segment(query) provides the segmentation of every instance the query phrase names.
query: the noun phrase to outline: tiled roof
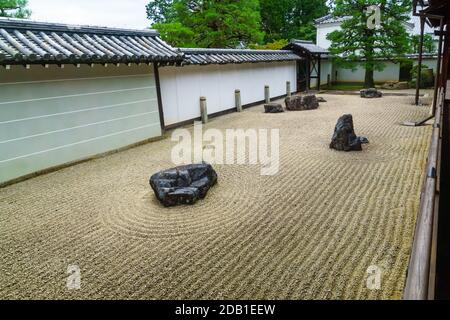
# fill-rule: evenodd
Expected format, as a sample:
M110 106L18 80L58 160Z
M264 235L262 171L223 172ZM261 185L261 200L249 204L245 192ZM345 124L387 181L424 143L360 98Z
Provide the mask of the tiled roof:
M329 51L323 48L318 46L311 41L301 40L292 39L290 42L284 49L305 51L307 53L315 55L322 54L327 54L330 52Z
M334 16L330 14L315 20L316 25L325 24L335 23L339 23L349 19L351 18L349 16L339 17L332 17Z
M182 48L181 50L185 55L185 59L184 64L196 64L200 65L215 64L242 63L272 62L281 61L289 61L300 60L301 58L292 51L284 50L261 50L239 49L208 49L186 48Z
M85 26L78 26L59 24L36 22L19 19L0 18L0 64L87 63L170 62L182 62L183 54L162 41L156 31L151 30L145 31Z

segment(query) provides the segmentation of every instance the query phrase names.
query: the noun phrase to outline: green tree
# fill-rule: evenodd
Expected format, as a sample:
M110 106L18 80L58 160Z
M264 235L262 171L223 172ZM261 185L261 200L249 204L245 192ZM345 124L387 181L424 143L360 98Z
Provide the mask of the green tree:
M261 14L263 30L266 35L265 41L270 42L282 39L290 39L294 38L306 40L315 40L316 36L316 28L313 21L328 14L329 8L327 4L328 0L260 0L261 8Z
M29 18L31 14L31 12L27 7L28 1L26 0L0 0L0 16L2 17L25 18Z
M228 47L234 48L242 43L246 45L254 43L260 43L264 35L261 29L261 22L259 0L174 0L170 1L158 0L150 2L147 8L148 17L151 21L156 22L152 27L160 31L163 39L170 43L181 47L194 46L211 48Z
M424 34L423 52L426 53L433 53L437 52L437 48L435 47L434 40L432 36L428 34L426 34L425 36ZM411 48L410 49L410 53L417 53L419 52L420 40L420 35L414 35L410 37L410 44Z
M385 66L384 61L389 60L395 62L400 61L402 56L407 52L410 46L407 33L404 25L409 19L409 14L411 11L411 0L334 0L334 6L333 15L337 17L349 16L349 18L342 23L341 30L333 31L327 38L332 41L330 50L335 57L337 63L347 68L354 68L355 63L362 65L365 69L365 87L374 87L374 70L382 70ZM373 24L375 20L378 11L380 14L380 23ZM379 10L368 10L372 6L377 6Z
M147 15L151 22L159 24L168 22L173 20L175 13L173 9L173 0L153 0L148 3L146 9Z

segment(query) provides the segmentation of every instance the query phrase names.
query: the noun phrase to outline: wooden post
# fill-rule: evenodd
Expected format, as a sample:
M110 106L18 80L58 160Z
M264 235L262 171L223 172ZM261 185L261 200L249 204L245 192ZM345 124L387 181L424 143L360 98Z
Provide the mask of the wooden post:
M241 95L240 90L236 89L238 90L235 90L235 104L237 112L242 112L242 110Z
M266 104L270 103L270 88L267 84L265 87L265 102Z
M438 100L438 93L440 85L441 79L442 69L441 71L442 59L442 43L443 39L444 21L442 17L440 20L440 30L438 52L438 58L436 72L435 84L435 88L433 100L432 115L434 116L436 113L437 106Z
M291 96L291 83L292 82L288 81L286 83L286 94L289 99Z
M206 97L200 97L200 109L201 113L202 123L205 124L208 122L208 118L207 105Z
M420 35L419 54L418 69L416 82L416 88L415 105L417 106L419 105L420 87L422 68L423 52L424 36L425 18L422 16L420 16L421 33Z
M321 81L321 56L319 53L318 58L318 62L317 79L317 91L320 91Z

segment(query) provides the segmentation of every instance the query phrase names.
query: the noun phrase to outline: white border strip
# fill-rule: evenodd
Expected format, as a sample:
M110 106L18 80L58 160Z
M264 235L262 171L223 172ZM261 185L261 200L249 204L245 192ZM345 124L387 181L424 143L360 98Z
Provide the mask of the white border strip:
M57 133L83 128L96 125L109 123L121 120L129 119L147 115L159 113L159 111L154 111L150 112L147 112L133 115L124 117L107 120L78 126L66 128L58 130L43 133L22 137L8 140L0 141L0 144L2 144L19 141L28 139L47 135Z
M123 103L104 106L98 107L94 107L64 112L58 113L39 116L11 120L0 122L0 125L19 122L39 119L46 118L63 115L79 113L84 112L88 112L94 110L100 110L113 108L123 106L141 103L149 102L153 101L157 101L157 98L153 98L151 99L140 100L136 101Z
M47 97L43 98L31 99L15 101L1 102L0 101L0 105L13 104L17 104L27 102L42 101L67 98L75 97L88 96L95 95L112 93L121 92L125 92L141 90L148 89L154 89L157 87L155 86L148 86L146 87L141 87L126 89L115 90L105 91L95 92L89 93L77 94L61 96Z
M153 75L154 77L153 71L152 73L138 74L128 75L116 76L94 77L72 78L64 79L42 80L32 81L14 82L10 82L0 83L0 86L15 85L25 84L44 83L52 83L56 82L73 81L93 80L104 79L129 78L134 77L148 77L153 80Z
M118 135L125 133L136 131L142 129L156 126L160 126L160 123L155 123L157 124L154 124L138 127L131 129L118 132L111 134L106 135L93 138L62 146L45 150L13 158L0 161L0 164L29 157L61 149L77 145L94 141Z

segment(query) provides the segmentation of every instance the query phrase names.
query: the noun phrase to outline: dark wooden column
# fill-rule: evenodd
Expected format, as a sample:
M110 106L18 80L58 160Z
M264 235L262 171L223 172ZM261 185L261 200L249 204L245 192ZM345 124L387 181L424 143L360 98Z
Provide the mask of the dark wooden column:
M421 32L420 36L419 53L418 69L416 83L416 88L415 105L419 105L420 86L421 78L423 54L424 31L425 23L425 18L422 16L420 16L420 22Z
M321 57L320 53L317 57L318 61L317 64L318 62L317 73L318 73L317 76L317 91L320 91L321 79Z

